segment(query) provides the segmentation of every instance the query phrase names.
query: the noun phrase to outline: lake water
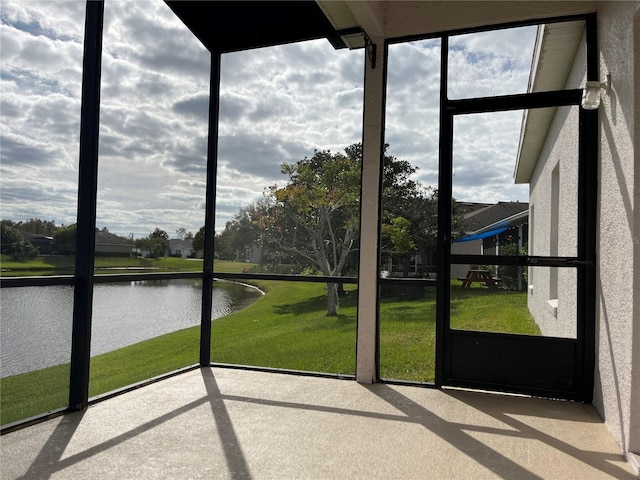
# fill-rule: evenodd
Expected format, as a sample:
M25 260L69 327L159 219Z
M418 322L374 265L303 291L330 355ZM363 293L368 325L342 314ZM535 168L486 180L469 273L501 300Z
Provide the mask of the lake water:
M94 286L94 299L91 352L92 356L110 351L148 339L189 327L200 325L202 281L197 280L155 280L109 284L99 284ZM73 286L49 286L43 287L5 288L0 291L0 378L70 362L73 301ZM213 305L212 320L216 319L245 307L261 295L261 291L244 285L227 282L216 282L213 291Z

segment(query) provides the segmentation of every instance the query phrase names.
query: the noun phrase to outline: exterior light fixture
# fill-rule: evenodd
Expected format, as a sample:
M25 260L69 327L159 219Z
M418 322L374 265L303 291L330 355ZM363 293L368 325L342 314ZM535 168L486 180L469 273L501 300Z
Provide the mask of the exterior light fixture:
M601 97L601 90L604 90L608 93L610 86L610 75L607 73L607 81L603 83L596 81L587 81L585 87L583 88L583 92L581 104L582 108L586 110L594 110L599 108Z

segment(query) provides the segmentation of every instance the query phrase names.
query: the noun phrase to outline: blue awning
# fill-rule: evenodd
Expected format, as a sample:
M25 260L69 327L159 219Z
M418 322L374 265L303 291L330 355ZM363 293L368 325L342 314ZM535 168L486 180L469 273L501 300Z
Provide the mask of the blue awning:
M507 230L509 227L502 227L484 232L470 235L454 240L454 243L471 241L485 238L497 235Z

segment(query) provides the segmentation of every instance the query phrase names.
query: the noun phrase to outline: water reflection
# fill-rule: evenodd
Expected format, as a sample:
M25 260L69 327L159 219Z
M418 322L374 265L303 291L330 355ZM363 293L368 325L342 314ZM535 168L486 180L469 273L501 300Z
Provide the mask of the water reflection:
M94 289L94 302L91 353L96 355L182 329L199 325L200 321L202 281L198 280L153 280L122 283L96 285ZM0 342L0 377L4 377L69 362L70 358L73 299L73 287L66 286L2 288L2 316ZM255 300L261 293L254 288L229 282L216 282L213 291L213 305L212 320L216 319L243 308Z

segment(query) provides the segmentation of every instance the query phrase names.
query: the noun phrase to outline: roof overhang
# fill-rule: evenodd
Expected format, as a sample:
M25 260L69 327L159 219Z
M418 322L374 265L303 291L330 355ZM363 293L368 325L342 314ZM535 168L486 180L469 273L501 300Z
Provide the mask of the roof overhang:
M528 208L524 210L501 220L493 223L477 230L471 233L471 235L479 234L501 228L507 228L511 226L516 226L521 225L528 222L529 210Z
M509 229L507 228L509 227L503 226L492 230L484 231L480 233L475 233L464 236L464 237L453 240L454 243L458 243L467 242L473 241L495 236L500 234Z
M528 87L528 92L539 92L565 89L567 79L583 34L585 23L580 20L574 21L540 25L538 29ZM555 113L555 108L528 109L523 113L518 153L514 173L515 183L529 183L532 176Z
M318 1L317 4L330 22L336 32L342 32L340 36L342 42L351 49L364 47L365 43L361 25L354 15L351 8L343 1L337 1Z
M512 215L473 231L467 232L467 235L462 238L467 238L473 236L486 234L486 233L501 229L507 230L506 229L513 226L518 226L528 222L529 209L527 208L517 213Z
M342 39L340 34L328 19L325 13L315 1L304 0L294 1L211 1L165 0L170 8L202 43L209 51L224 53L322 38L327 38L336 49L348 46Z
M385 39L427 34L456 29L472 28L487 25L531 19L585 13L595 10L594 2L577 0L568 2L548 1L532 2L478 1L462 1L452 2L447 0L417 1L384 0L378 1L352 0L236 1L221 0L211 1L181 0L164 0L170 8L209 50L222 53L322 38L327 38L335 48L362 48L365 42L362 32L375 42Z

